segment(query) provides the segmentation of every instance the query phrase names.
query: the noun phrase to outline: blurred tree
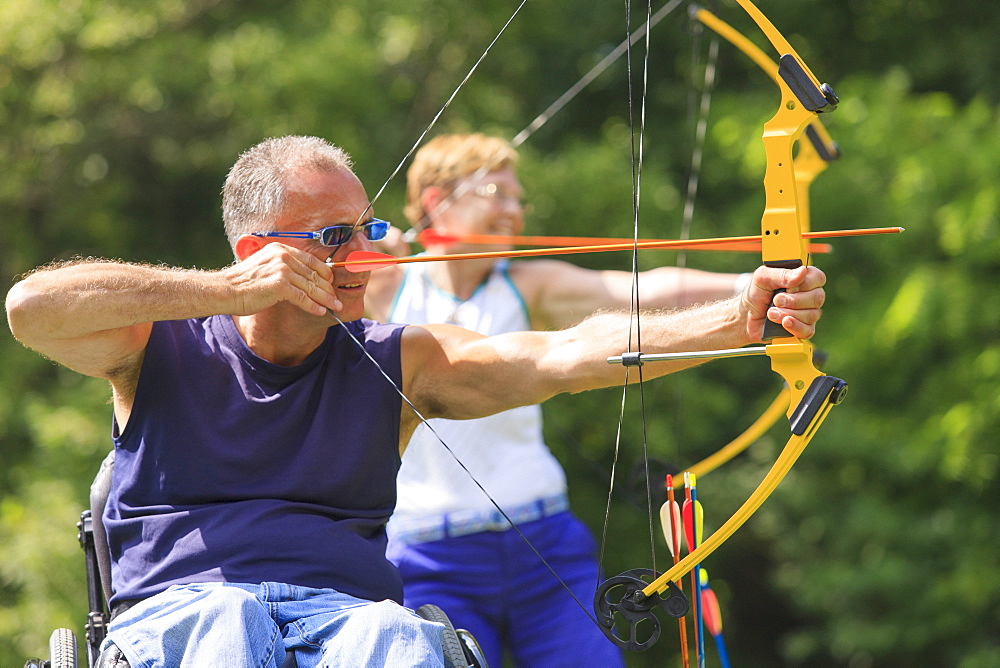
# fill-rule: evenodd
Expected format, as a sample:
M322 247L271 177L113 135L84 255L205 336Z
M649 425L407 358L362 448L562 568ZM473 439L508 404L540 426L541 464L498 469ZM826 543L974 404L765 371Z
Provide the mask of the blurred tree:
M997 564L998 302L997 179L1000 141L995 80L999 14L977 0L759 3L821 77L832 82L844 101L829 123L846 156L814 185L813 217L816 228L903 224L909 231L901 237L842 241L820 263L830 276L829 299L818 343L830 352L829 368L853 387L782 488L753 522L712 558L713 585L722 600L731 653L742 665L996 665L1000 658ZM378 215L398 218L404 181L389 178L435 114L475 64L516 6L483 1L357 0L330 5L199 0L5 0L0 3L0 213L0 286L51 258L90 255L215 268L231 261L219 220L219 189L237 154L265 136L292 133L323 135L349 149L372 196L388 181ZM109 441L108 387L60 368L0 336L0 666L41 653L54 626L81 627L86 599L72 526ZM523 146L522 176L536 210L529 223L539 233L629 235L632 221L627 73L620 61ZM620 4L527 3L431 131L476 129L511 137L619 42L628 28ZM723 45L694 229L695 236L751 233L762 211L760 127L774 109L774 87L741 55ZM645 388L646 430L653 456L685 466L727 441L753 419L779 388L759 359L714 363ZM652 32L640 223L643 234L676 236L691 143L691 30L679 9ZM567 466L576 509L601 531L619 397L610 391L557 399L546 406L551 443ZM626 409L618 488L608 531L607 573L649 563L645 494L629 473L641 456L640 405L634 393ZM770 464L784 438L777 428L740 460L700 481L712 528L743 501ZM757 263L751 255L691 254L687 264L713 270L747 271ZM667 636L650 652L628 658L633 665L659 665L676 657L676 641ZM758 32L732 3L723 3L718 12L763 45ZM626 267L624 254L583 257L588 266ZM639 95L643 54L641 43L633 51L633 85ZM642 266L675 262L671 254L643 254ZM645 7L633 5L632 28L644 19Z

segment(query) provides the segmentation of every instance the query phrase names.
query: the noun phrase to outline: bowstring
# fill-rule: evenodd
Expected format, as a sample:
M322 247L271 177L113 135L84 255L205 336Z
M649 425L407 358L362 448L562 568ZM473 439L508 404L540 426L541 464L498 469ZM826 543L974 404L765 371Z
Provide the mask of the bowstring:
M511 148L517 149L597 78L628 51L630 47L644 37L652 28L684 2L684 0L672 0L664 5L643 24L627 37L536 117L510 141ZM446 211L454 202L471 189L472 184L491 170L492 166L487 164L480 167L456 186L441 202L435 209L438 214ZM410 242L417 240L417 234L425 228L430 221L426 212L403 236L403 241Z
M439 110L435 114L413 144L376 193L369 201L367 206L355 223L355 227L360 224L391 182L398 174L402 168L423 141L426 136L434 127L464 86L471 78L473 74L520 12L529 0L521 0L520 3L495 36Z
M636 350L641 350L640 302L638 280L638 229L641 195L641 178L643 161L650 46L650 37L647 29L645 37L639 117L638 139L636 135L632 64L631 41L627 39L626 60L628 87L628 111L632 177L633 241L628 338L627 347L628 353L633 351L633 325ZM617 468L621 451L621 442L629 382L630 368L626 365L618 425L616 433L599 555L599 565L603 568ZM653 518L649 471L649 464L642 368L640 363L637 367L642 429L642 447L645 472L649 537L652 567L655 572L655 545L653 535ZM631 35L631 0L625 0L626 22L626 35ZM646 1L646 25L652 21L651 0ZM600 572L596 586L600 586Z
M694 122L690 164L686 181L685 196L679 239L686 240L690 239L703 162L703 158L710 109L717 78L717 67L720 49L720 38L714 33L709 42L707 58L702 68L702 37L706 29L692 14L690 18L691 48L691 65L690 76L692 84L688 107L688 115ZM675 384L673 390L674 424L673 433L679 457L682 438L680 430L681 388ZM675 266L679 269L686 268L688 252L682 248L678 253ZM679 301L684 302L686 289L685 279L680 275ZM700 75L701 81L700 89L695 84Z
M666 16L679 6L685 0L672 0L659 9L656 13L648 17L644 24L633 32L562 95L558 98L529 124L515 136L511 143L514 148L519 146L538 130L573 99L595 79L624 54L628 53L631 46L645 36L648 42L648 31L654 27Z
M704 69L700 97L694 89L692 95L699 98L697 119L694 133L691 160L686 187L685 202L679 239L684 240L690 239L696 199L701 173L709 112L716 80L717 65L719 54L719 38L714 34L709 45L708 57ZM692 81L697 78L700 67L700 37L705 28L692 17L695 34L692 44ZM680 269L686 266L687 251L682 249L678 254L677 265Z

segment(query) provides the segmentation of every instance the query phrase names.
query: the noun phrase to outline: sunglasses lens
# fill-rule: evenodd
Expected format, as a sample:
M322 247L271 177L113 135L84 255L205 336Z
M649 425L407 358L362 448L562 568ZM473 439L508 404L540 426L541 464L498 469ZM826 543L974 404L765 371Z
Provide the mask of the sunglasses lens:
M320 232L322 233L321 244L328 246L339 246L348 242L352 237L354 230L354 226L346 225L338 225L324 228ZM369 240L380 240L386 237L390 224L386 221L377 220L360 226Z
M368 239L373 241L382 239L386 237L389 227L389 222L377 220L364 226L366 230Z
M351 226L347 226L339 225L325 228L321 230L322 234L321 244L328 246L337 246L341 245L350 239L352 232Z

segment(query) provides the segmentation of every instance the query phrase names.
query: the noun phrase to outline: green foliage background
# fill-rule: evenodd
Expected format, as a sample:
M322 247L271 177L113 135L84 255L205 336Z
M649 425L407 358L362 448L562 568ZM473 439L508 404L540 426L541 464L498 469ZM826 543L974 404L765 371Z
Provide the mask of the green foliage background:
M707 565L722 604L730 653L737 665L1000 666L1000 491L997 442L1000 431L1000 246L998 226L1000 13L982 0L801 0L793 3L761 0L761 8L789 38L821 79L833 83L843 102L827 124L845 154L812 188L815 228L903 225L905 235L837 241L835 253L817 259L830 278L828 303L817 343L829 353L828 371L851 382L851 390L774 497ZM0 0L0 286L6 291L23 272L55 258L89 255L214 268L231 261L219 217L219 189L238 153L266 136L294 133L322 135L349 150L371 195L382 185L517 5L483 0L354 0L332 3L201 0ZM81 633L87 599L73 525L110 438L107 385L69 372L24 349L6 333L0 345L0 665L20 665L27 656L43 654L50 629L66 625ZM521 172L535 210L528 224L537 233L629 236L632 216L626 67L620 61L523 146ZM627 27L621 3L529 2L449 107L434 132L482 130L510 138L623 38ZM760 127L774 110L775 88L740 54L723 43L693 235L752 234L762 209ZM660 461L689 465L735 436L761 412L780 385L764 361L722 361L648 385L643 397L649 455ZM639 225L645 235L677 235L692 134L692 31L678 10L652 32ZM601 533L621 395L612 390L554 399L546 407L550 444L567 467L574 506ZM651 563L645 492L632 474L644 448L639 394L630 391L604 561L608 574ZM718 526L754 488L785 441L777 427L740 459L699 482L709 530ZM689 254L688 267L747 272L757 264L749 255ZM632 666L676 664L677 648L669 627L656 649L628 658ZM376 204L378 215L401 220L403 178L396 177ZM718 13L763 45L758 33L734 3L724 2ZM589 266L628 268L627 256L611 255L580 260ZM633 53L633 86L641 86L642 46ZM676 262L673 255L647 254L643 266ZM660 567L668 560L660 539L654 539ZM646 9L636 5L631 21L637 27Z

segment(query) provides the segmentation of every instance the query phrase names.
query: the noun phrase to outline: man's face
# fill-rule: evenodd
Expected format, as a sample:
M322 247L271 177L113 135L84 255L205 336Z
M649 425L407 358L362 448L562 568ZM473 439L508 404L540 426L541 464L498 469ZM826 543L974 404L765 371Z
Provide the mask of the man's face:
M512 168L508 167L490 172L477 178L470 178L462 182L438 209L439 215L435 216L435 225L452 234L499 235L520 235L524 224L523 189ZM499 244L497 248L509 248L511 244ZM476 250L485 250L481 245Z
M336 225L351 225L370 221L374 216L368 208L368 199L360 180L348 170L342 169L333 172L311 171L300 173L288 192L288 201L276 228L280 231L313 231ZM353 273L344 268L335 268L333 284L337 298L345 305L338 315L344 321L359 319L364 313L363 299L370 272ZM371 243L359 227L346 243L335 247L323 245L317 240L293 240L295 245L325 261L342 261L349 253L360 250L372 250Z

